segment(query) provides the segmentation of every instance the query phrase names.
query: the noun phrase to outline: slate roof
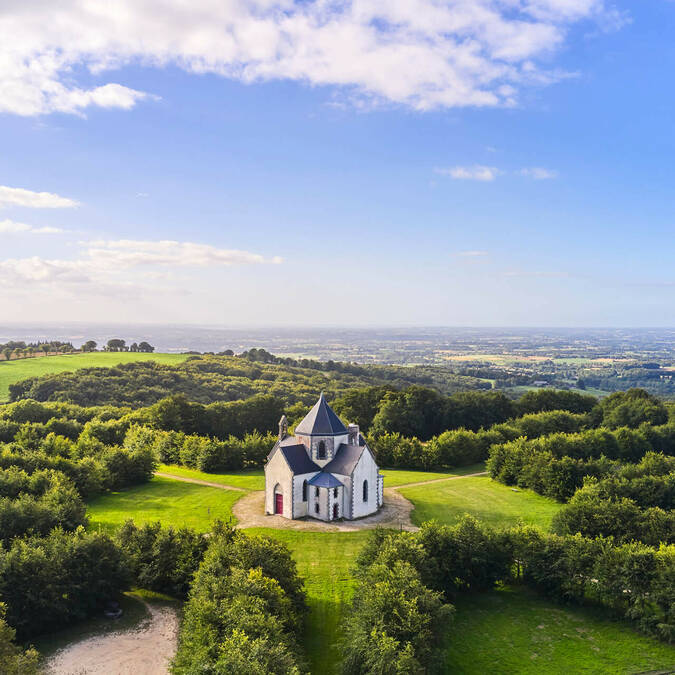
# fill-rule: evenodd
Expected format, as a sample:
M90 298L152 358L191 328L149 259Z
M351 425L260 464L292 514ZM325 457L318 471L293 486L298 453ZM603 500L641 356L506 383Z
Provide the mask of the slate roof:
M336 477L329 473L323 471L309 480L307 484L317 487L321 487L332 488L344 486Z
M342 443L339 447L333 459L324 466L324 471L335 473L347 476L351 475L364 450L365 446L357 445L350 445Z
M281 452L283 453L293 474L296 475L317 472L321 471L321 468L311 460L304 445L298 442L297 439L292 439L296 444L285 444L282 442L279 447Z
M346 434L347 430L345 426L328 404L322 392L318 401L304 419L296 426L295 433L305 435L323 435L327 436L334 435Z

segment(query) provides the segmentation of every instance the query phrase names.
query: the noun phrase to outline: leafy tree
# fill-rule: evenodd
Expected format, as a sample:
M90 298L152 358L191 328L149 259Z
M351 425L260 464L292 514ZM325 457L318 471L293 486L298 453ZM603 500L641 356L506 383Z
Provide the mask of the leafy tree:
M139 352L150 353L154 352L155 348L147 342L145 341L141 341L138 346L138 350Z
M125 340L119 339L111 339L107 341L106 350L112 352L117 352L124 351L126 344Z
M81 350L84 352L94 352L97 348L97 343L93 340L88 340L82 345Z

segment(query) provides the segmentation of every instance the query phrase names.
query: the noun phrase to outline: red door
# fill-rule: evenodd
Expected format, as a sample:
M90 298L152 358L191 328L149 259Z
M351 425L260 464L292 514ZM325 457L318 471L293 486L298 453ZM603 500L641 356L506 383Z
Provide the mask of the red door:
M275 494L275 514L283 514L283 494L277 494L279 493Z

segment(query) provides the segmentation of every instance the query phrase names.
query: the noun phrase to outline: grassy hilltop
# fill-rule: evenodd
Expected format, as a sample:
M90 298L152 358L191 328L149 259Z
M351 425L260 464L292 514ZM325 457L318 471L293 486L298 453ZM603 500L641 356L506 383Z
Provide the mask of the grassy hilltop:
M0 362L0 402L7 401L9 396L9 385L30 378L65 372L71 372L85 368L100 367L113 367L120 364L145 361L150 361L170 365L181 363L186 359L188 355L176 354L125 352L95 352L53 356L39 356Z

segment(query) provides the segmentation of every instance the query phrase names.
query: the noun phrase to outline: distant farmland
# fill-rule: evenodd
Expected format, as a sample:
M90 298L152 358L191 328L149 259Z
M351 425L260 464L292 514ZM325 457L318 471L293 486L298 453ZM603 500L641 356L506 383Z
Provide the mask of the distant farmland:
M147 361L154 361L159 363L172 365L177 364L187 359L187 355L175 354L157 354L122 352L98 352L92 353L51 356L43 356L5 361L0 361L0 402L9 400L9 385L28 378L63 372L68 372L91 367L111 367L124 363Z

